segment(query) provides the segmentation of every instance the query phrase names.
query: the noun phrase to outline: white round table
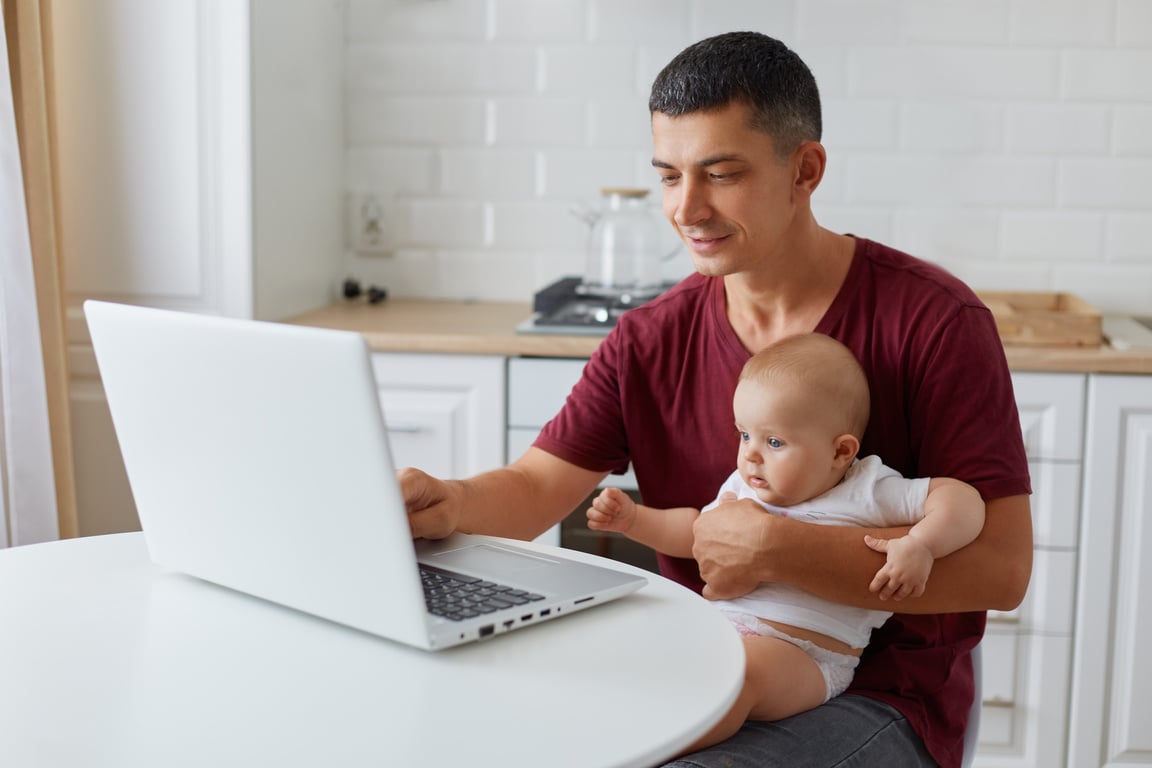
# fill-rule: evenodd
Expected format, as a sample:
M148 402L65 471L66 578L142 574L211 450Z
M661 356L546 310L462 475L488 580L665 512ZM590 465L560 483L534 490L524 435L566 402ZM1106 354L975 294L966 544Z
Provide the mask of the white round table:
M0 766L29 766L279 766L537 766L584 768L657 765L703 734L731 706L743 679L743 651L737 635L713 607L692 592L654 575L643 590L608 605L441 653L417 650L158 568L149 561L142 534L119 534L0 550Z

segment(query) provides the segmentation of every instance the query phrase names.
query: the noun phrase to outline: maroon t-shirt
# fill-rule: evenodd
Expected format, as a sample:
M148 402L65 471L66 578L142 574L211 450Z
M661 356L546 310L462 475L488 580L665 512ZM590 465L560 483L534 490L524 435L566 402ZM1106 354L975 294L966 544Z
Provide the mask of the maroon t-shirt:
M842 288L815 330L838 339L855 353L871 384L871 417L860 455L874 454L907 477L954 477L974 485L987 500L1032 492L1009 371L992 315L967 286L941 268L868 240L858 238L854 258ZM644 503L653 507L706 506L735 465L738 446L731 405L738 374L749 355L726 320L723 279L692 275L659 297L623 315L617 327L598 348L560 413L544 429L534 445L567 461L589 470L623 472L631 461ZM930 615L897 614L873 634L849 690L889 702L907 717L935 758L944 766L959 765L973 681L967 654L984 632L984 612ZM694 561L660 556L662 574L698 591L703 587Z

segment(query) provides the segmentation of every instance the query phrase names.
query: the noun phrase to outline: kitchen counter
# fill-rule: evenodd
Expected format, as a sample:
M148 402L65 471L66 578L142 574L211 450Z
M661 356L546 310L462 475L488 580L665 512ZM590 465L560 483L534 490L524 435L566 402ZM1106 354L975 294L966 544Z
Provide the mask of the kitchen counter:
M376 305L359 302L333 304L286 320L293 324L355 331L363 334L374 351L584 358L590 356L603 338L598 336L516 333L516 326L532 314L529 303L509 303L389 299ZM1006 351L1010 369L1017 371L1033 371L1152 374L1152 347L1124 349L1107 344L1095 347L1075 347L1007 346Z

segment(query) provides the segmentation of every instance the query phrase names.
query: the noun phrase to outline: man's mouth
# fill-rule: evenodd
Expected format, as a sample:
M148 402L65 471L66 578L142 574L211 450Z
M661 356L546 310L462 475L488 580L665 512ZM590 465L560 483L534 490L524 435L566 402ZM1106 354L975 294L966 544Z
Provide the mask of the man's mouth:
M684 237L692 248L696 250L706 251L716 246L727 238L727 235L708 236L695 234L682 233Z

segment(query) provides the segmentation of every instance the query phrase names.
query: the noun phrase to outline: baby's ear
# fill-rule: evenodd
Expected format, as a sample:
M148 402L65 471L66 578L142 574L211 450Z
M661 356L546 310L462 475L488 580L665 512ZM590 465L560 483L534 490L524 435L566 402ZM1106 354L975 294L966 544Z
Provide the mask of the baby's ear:
M836 437L834 443L835 452L833 461L836 467L844 467L850 464L856 457L860 448L860 443L858 438L851 434L846 433Z

